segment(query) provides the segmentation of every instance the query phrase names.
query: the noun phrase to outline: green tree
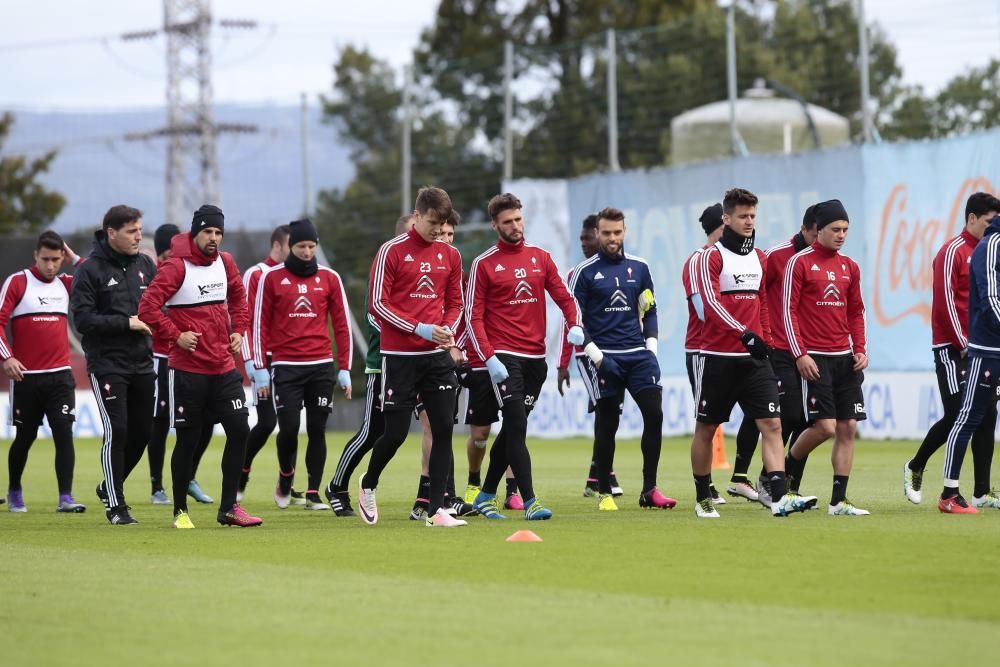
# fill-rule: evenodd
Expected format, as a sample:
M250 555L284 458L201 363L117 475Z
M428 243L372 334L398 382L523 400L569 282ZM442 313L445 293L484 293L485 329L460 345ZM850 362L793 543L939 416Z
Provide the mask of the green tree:
M7 155L3 148L15 119L11 113L5 113L0 116L0 233L32 232L51 224L66 205L66 200L61 194L47 190L38 180L39 176L47 172L58 152L53 150L34 160L22 155Z

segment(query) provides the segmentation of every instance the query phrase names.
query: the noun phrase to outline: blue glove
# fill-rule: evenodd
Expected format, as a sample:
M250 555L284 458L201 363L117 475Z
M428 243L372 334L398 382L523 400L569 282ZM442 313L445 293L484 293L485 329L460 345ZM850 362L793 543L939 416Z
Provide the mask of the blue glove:
M346 389L351 387L351 377L350 372L342 368L338 373L338 383L341 389Z
M495 384L502 382L509 377L508 371L502 361L501 361L494 355L485 361L492 382Z
M569 344L576 346L582 346L584 342L585 338L583 330L580 326L573 326L569 328L566 339Z
M270 375L267 369L255 369L253 371L252 378L253 386L255 393L261 389L270 387Z
M623 376L623 372L621 367L617 361L610 355L605 354L598 370L598 375L607 378L621 379Z
M418 323L415 329L415 333L428 341L433 342L433 325L424 323Z
M252 381L255 368L253 360L249 360L244 362L245 372L248 379Z

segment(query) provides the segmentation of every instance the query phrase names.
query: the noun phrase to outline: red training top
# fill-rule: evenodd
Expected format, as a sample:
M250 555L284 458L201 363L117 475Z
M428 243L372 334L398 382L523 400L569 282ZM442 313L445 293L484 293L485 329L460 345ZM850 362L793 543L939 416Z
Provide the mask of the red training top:
M767 303L764 297L764 285L766 278L766 261L763 251L755 248L746 255L741 255L726 248L721 241L702 251L699 263L699 284L705 307L705 319L701 332L701 353L722 356L750 356L741 340L743 333L749 329L763 337L766 342L771 340Z
M937 253L933 261L932 334L932 348L937 348L950 345L962 350L968 346L969 294L970 287L969 270L969 262L973 250L979 241L965 229L961 234L946 242Z
M25 373L39 373L63 370L71 368L67 328L67 316L72 276L60 274L50 281L44 280L36 267L32 266L9 276L0 289L0 357L4 361L14 356L26 369ZM13 336L13 349L8 342L5 332L9 321Z

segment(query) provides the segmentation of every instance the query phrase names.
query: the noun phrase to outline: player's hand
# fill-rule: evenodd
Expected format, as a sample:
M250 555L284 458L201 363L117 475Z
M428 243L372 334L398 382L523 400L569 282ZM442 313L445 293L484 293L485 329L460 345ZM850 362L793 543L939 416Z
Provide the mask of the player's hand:
M771 349L767 342L758 334L748 329L742 335L741 340L744 346L750 354L752 358L759 360L767 359L770 355Z
M570 386L570 378L568 368L557 368L557 389L561 397L564 395L563 383L565 383L567 390Z
M968 356L968 347L962 348L959 354L961 359L966 359Z
M455 340L450 328L434 325L432 332L432 342L433 342L439 345L446 345L451 346L455 345Z
M455 371L461 386L467 388L471 386L472 375L472 371L471 367L467 361L464 360L457 364Z
M498 359L496 355L492 356L486 360L486 366L491 377L491 381L495 384L502 382L509 377L509 373L503 362Z
M645 315L652 307L655 303L655 299L653 291L647 288L641 292L638 299L639 311L641 315Z
M854 361L853 369L856 373L862 371L867 368L869 361L867 355L863 353L857 353L853 355Z
M462 350L455 346L449 346L448 349L449 354L454 364L458 366L464 362L465 362L465 356Z
M184 331L178 338L176 342L178 346L187 351L192 352L197 348L198 340L202 335L201 333L190 331Z
M338 373L338 384L343 389L346 398L350 400L352 397L352 385L350 372L345 369L341 369Z
M14 357L9 357L3 364L3 369L7 377L15 381L21 381L24 377L24 373L27 369Z
M64 249L65 259L71 266L75 266L80 260L80 258L64 240L63 251Z
M579 325L574 325L568 329L566 340L570 344L578 347L584 345L585 338L583 329Z
M270 393L270 375L267 369L258 369L254 368L250 375L254 390L257 396L265 399L269 397Z
M235 353L239 352L242 345L242 335L234 332L230 336L230 343L229 348L231 352L235 354Z
M820 377L818 367L813 359L807 354L800 357L796 360L796 367L801 377L809 381L817 381Z
M152 335L150 328L136 316L129 316L129 329L146 335Z

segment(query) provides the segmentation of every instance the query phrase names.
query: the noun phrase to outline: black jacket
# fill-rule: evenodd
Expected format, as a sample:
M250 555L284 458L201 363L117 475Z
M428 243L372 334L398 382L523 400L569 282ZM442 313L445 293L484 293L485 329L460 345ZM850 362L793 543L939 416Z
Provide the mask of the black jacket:
M70 303L74 323L81 336L89 373L101 376L110 374L123 375L153 373L151 336L129 330L129 317L137 314L139 302L156 271L154 262L146 255L127 256L114 252L108 244L104 230L100 230L96 233L90 257L76 268L72 285Z

